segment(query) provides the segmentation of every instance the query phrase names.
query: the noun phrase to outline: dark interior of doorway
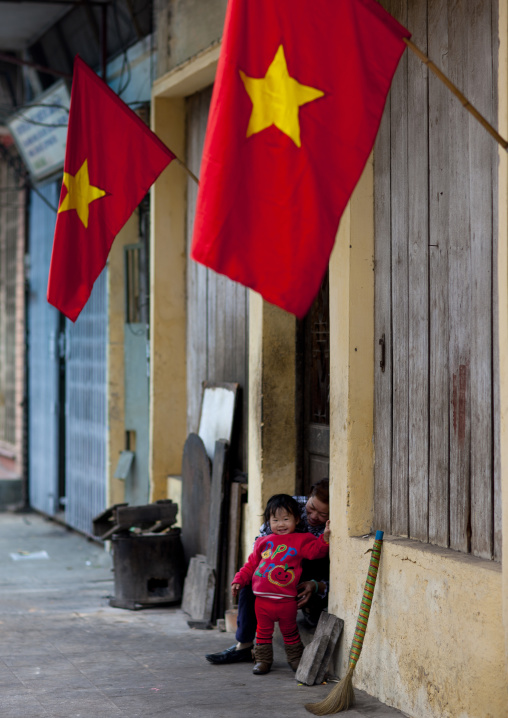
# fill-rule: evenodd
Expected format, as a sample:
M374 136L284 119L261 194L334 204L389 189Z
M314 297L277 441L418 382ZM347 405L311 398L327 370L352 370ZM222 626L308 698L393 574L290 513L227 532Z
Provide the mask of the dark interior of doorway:
M321 479L329 476L330 404L330 338L329 315L329 282L327 270L318 293L306 317L297 323L296 414L298 423L297 432L298 439L296 489L302 495L309 493L312 485Z

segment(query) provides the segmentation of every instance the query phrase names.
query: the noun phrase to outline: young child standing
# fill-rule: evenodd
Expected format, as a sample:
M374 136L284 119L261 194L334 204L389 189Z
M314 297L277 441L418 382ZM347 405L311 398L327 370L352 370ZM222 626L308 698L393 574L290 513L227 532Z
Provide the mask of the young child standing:
M269 499L264 514L265 519L273 533L258 538L247 561L234 577L232 584L232 593L235 598L240 589L252 581L252 588L255 595L255 610L257 622L256 643L254 650L256 662L253 669L253 674L265 674L270 670L273 660L272 639L275 621L278 621L283 636L288 663L293 670L297 669L303 650L296 621L297 607L297 589L301 572L301 560L322 558L327 555L330 530L328 520L324 533L319 537L306 533L295 533L300 517L300 507L297 501L287 494L276 494Z

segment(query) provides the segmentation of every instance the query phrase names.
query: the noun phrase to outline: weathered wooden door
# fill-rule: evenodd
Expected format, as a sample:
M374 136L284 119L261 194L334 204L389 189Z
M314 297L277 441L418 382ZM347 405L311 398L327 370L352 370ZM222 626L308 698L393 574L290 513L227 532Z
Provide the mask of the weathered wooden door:
M406 52L396 73L375 149L375 307L376 330L375 487L376 527L397 535L401 535L498 560L501 552L500 493L497 442L495 327L497 212L497 147L494 141L417 58ZM497 0L386 0L382 4L413 32L413 41L434 60L491 123L497 125Z
M198 430L203 382L236 382L241 386L237 401L242 409L238 414L238 456L233 459L234 464L245 471L247 464L247 419L248 355L248 292L246 288L214 272L195 262L188 255L187 274L187 393L188 400L187 421L188 434ZM187 102L188 132L187 164L198 177L212 89L211 87L190 97ZM197 192L197 185L190 179L188 185L187 244L189 253L191 241Z

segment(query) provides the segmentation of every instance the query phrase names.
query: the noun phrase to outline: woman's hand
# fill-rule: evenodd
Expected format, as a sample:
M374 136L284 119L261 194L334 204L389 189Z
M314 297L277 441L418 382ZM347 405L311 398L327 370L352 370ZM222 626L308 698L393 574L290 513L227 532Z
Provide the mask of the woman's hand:
M298 594L297 597L297 608L301 608L306 605L309 601L312 595L316 590L316 584L313 580L300 583L297 587Z
M240 584L236 583L235 583L231 585L231 590L232 596L235 600L238 595L240 588Z
M326 543L329 543L331 531L330 528L330 520L327 520L326 523L325 529L323 533L323 538Z

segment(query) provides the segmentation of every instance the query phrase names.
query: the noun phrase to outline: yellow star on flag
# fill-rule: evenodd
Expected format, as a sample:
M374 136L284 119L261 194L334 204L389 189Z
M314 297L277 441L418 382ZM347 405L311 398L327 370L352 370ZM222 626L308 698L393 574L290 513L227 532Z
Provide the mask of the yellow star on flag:
M239 71L246 90L253 104L253 107L247 130L248 137L273 125L290 137L299 148L301 145L299 115L299 107L324 95L321 90L301 84L289 75L283 46L280 44L264 78L253 78L246 75L243 71Z
M95 200L107 195L105 191L97 187L90 185L87 158L78 171L74 176L64 171L63 182L68 191L59 208L58 213L74 209L86 229L88 227L89 211L89 204Z

